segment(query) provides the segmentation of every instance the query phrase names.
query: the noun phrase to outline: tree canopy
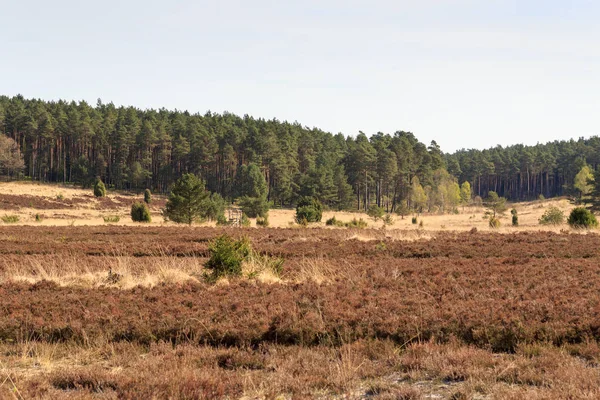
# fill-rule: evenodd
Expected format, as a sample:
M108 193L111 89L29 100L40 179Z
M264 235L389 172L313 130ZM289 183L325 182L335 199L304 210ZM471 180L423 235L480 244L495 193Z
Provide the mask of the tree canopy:
M98 176L108 188L142 190L148 188L157 193L167 193L174 182L185 174L193 174L202 178L209 192L217 193L230 203L241 197L262 198L278 206L293 206L304 196L315 197L326 207L337 209L352 208L367 210L373 203L391 213L399 209L448 212L472 195L484 197L491 190L512 201L534 199L541 194L547 197L579 194L574 178L586 164L593 174L600 163L600 138L558 141L532 146L518 145L481 150L465 149L446 155L434 140L428 145L420 142L412 132L375 133L369 137L363 131L354 137L331 133L290 122L209 112L202 114L185 111L117 106L98 100L94 106L82 101L43 101L19 96L0 96L0 136L5 144L10 140L11 167L2 161L5 145L0 147L0 174L14 175L21 171L30 179L51 182L73 182L90 186ZM456 183L465 191L457 191Z

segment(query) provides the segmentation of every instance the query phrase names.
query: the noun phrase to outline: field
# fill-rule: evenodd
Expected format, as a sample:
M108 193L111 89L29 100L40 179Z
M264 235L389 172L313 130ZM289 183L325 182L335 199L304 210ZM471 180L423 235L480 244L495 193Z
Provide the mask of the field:
M440 229L444 216L425 216L425 229L400 225L394 229L296 228L253 228L181 227L159 221L147 226L129 226L124 214L118 224L105 224L101 216L115 211L126 213L132 198L124 194L78 203L88 192L39 185L44 194L21 189L30 185L14 184L12 194L2 184L1 213L21 215L20 222L0 226L0 398L17 399L147 399L244 398L512 399L600 398L600 235L569 230L564 226L538 232L532 222L548 203L518 204L525 226L493 233L483 224L482 212L471 209ZM247 237L260 256L284 259L283 270L278 276L246 266L244 277L210 283L204 278L210 240L224 233L237 238ZM46 213L44 221L26 220L33 213ZM67 225L52 216L68 212ZM73 207L57 208L65 201L73 201ZM159 213L161 199L156 200L154 212Z
M53 226L76 225L105 225L104 217L120 216L120 221L115 225L141 226L131 221L130 208L132 203L144 199L142 194L136 195L126 192L115 194L111 192L107 197L98 199L93 196L91 189L82 189L69 186L14 182L0 183L0 215L18 215L20 225ZM502 227L495 231L505 232L546 230L559 232L564 227L541 227L538 223L538 219L549 206L555 206L567 213L574 207L565 199L559 199L515 204L510 206L518 209L520 226L516 229L511 226L510 213L501 216ZM460 214L424 214L421 219L424 223L423 230L428 231L450 230L467 231L475 227L481 230L489 230L487 219L482 218L485 210L481 207L465 207L459 209ZM318 227L325 227L324 221L333 216L344 222L362 218L367 222L370 228L379 228L383 226L382 221L374 221L365 214L358 212L338 212L326 211L323 215L323 221ZM294 220L294 210L274 209L269 212L270 227L289 228ZM154 195L151 206L152 222L143 226L176 226L163 220L160 210L165 207L166 199L162 196ZM395 215L394 222L387 228L392 229L414 229L410 216L403 218ZM215 226L207 222L204 226ZM36 221L36 214L42 219Z

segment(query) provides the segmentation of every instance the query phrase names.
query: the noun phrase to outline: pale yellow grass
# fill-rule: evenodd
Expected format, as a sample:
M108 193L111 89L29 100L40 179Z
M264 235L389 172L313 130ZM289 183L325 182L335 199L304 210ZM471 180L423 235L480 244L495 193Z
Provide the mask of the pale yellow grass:
M551 231L558 232L562 229L568 229L567 223L557 226L545 226L539 225L539 219L550 206L555 206L562 210L566 216L575 206L564 198L541 201L527 202L510 204L510 208L516 208L519 216L519 228L512 227L511 216L509 211L500 217L502 228L492 230L497 232L508 233L519 231ZM465 207L459 209L459 214L433 214L425 213L418 216L418 221L423 221L422 231L441 231L445 230L462 231L468 231L475 227L479 230L490 231L488 217L484 218L485 208L481 207ZM364 213L356 212L346 212L328 211L323 213L322 223L316 224L310 224L315 227L325 227L325 221L334 216L338 221L349 222L353 219L363 218L368 224L366 231L373 228L379 229L384 226L383 222L374 220ZM270 227L289 227L294 220L295 210L271 210L269 214ZM418 226L411 223L412 216L401 217L393 214L394 222L386 227L387 230L417 230ZM365 236L369 237L373 234L354 233L358 239ZM421 235L423 239L426 234L414 233L413 238ZM397 240L402 240L402 236L397 236ZM332 227L330 229L346 229Z
M23 195L27 195L44 197L48 197L54 199L61 194L66 199L70 199L87 195L92 194L92 189L84 189L66 185L50 184L46 184L35 182L0 182L0 194Z
M121 221L111 224L125 226L176 226L171 222L165 222L159 209L152 209L152 223L134 223L130 217L130 202L125 202L116 209L97 209L98 203L96 199L89 197L92 189L83 189L70 186L17 182L2 182L0 186L0 194L39 196L54 199L60 194L66 199L85 198L86 202L70 209L40 210L25 207L18 210L0 210L0 215L9 214L19 215L20 220L17 225L61 226L71 225L80 226L106 225L103 217L118 215ZM484 218L485 209L481 207L459 207L459 214L423 214L418 217L419 221L423 221L423 228L413 235L388 233L384 237L400 240L412 240L426 238L426 232L443 230L466 231L476 228L485 231L490 231L487 218ZM517 209L519 216L519 228L511 227L511 217L509 211L500 217L502 227L493 231L504 233L519 231L551 231L558 232L562 229L568 229L566 224L559 226L540 226L537 221L548 207L555 206L561 209L567 215L574 206L566 198L510 204ZM374 220L362 212L343 212L326 211L320 224L311 224L311 227L325 227L325 221L334 216L340 221L345 222L361 218L368 223L368 228L362 232L383 228L383 222ZM294 222L295 211L291 209L274 209L269 212L270 227L280 228L299 227ZM401 230L417 230L418 226L411 223L411 216L401 217L393 215L394 222L386 227L386 231ZM359 240L377 240L372 233L352 233ZM36 213L45 216L41 222L36 222L35 217ZM109 191L108 198L116 199L117 195ZM202 226L214 226L214 223L206 223ZM251 226L256 226L254 219Z
M0 282L24 282L32 284L42 281L51 281L60 286L72 286L89 288L106 287L115 287L121 289L130 289L138 286L153 287L163 283L171 283L200 282L203 270L203 266L200 259L192 257L164 257L138 258L126 256L110 256L104 257L105 267L101 269L91 270L86 265L82 265L81 260L75 257L66 256L59 259L51 259L39 260L35 258L28 258L21 261L6 265L0 274Z
M277 260L268 256L262 256L253 252L247 260L242 263L242 273L244 277L256 280L265 283L281 283L282 281L281 277L274 270L274 264Z
M311 281L320 285L333 283L337 280L348 282L356 282L365 277L365 271L359 266L345 261L341 261L344 265L340 267L339 265L333 265L331 260L321 257L314 258L305 258L300 261L299 264L290 280L299 283L307 282Z
M196 283L205 282L205 277L212 272L204 268L204 259L193 257L158 256L154 257L106 256L101 258L102 262L91 268L75 256L64 255L59 257L26 257L13 261L5 261L0 264L0 283L19 282L34 284L44 281L52 282L62 287L96 288L107 287L126 290L140 286L150 288L165 284L182 284L188 282ZM274 267L280 259L274 257L252 254L242 265L242 279L269 284L280 284L314 282L318 284L330 284L336 281L357 282L364 278L365 272L361 267L344 261L342 266L332 264L330 260L320 257L302 259L296 267L281 276ZM230 278L224 277L216 281L217 286L230 285Z

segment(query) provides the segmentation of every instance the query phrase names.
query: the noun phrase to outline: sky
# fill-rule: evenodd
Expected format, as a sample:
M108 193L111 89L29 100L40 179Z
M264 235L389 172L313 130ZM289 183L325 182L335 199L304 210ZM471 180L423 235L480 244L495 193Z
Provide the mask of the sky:
M207 110L294 122L342 134L409 131L426 144L435 139L445 153L462 148L483 148L520 143L529 144L600 134L600 17L600 2L593 0L370 0L304 0L272 1L264 0L166 1L142 0L66 1L0 0L0 94L11 96L19 94L29 98L101 101L144 108L169 108L204 114Z

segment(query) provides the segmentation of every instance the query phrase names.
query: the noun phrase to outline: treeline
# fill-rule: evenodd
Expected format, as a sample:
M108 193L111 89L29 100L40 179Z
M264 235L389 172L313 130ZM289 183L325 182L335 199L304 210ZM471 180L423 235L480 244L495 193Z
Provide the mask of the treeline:
M362 132L355 139L292 123L237 116L229 113L219 114L209 112L203 115L171 110L142 110L132 107L118 107L98 101L95 107L83 102L47 101L1 96L0 101L0 132L15 140L25 161L24 173L32 179L50 182L73 182L90 186L98 176L110 187L121 189L149 189L166 193L174 181L185 173L192 173L203 178L209 190L231 200L235 199L244 183L244 166L257 165L267 181L268 199L276 205L291 206L302 196L313 196L329 207L341 209L354 207L364 209L373 203L391 210L399 204L409 206L411 202L411 188L416 183L433 194L441 180L453 179L446 173L443 154L435 143L428 147L418 141L412 133L378 134L369 138Z
M474 195L485 197L490 189L512 200L536 198L540 193L547 197L572 193L574 177L586 162L596 169L599 162L600 138L555 142L531 147L519 145L482 150L463 150L446 155L434 141L428 146L418 141L412 133L401 131L390 134L377 133L369 138L362 132L357 137L348 137L293 123L222 113L193 114L175 110L142 110L132 107L120 107L98 100L95 107L85 102L47 101L19 97L0 96L0 133L14 139L24 159L23 173L31 179L50 182L75 182L89 187L98 176L111 188L141 190L146 188L165 193L177 179L187 172L199 175L206 183L207 189L230 201L238 197L247 175L245 167L256 165L266 180L268 200L275 205L292 206L303 196L313 196L331 208L341 209L350 208L366 209L375 204L389 211L407 210L451 211L462 201L458 183L470 182Z
M516 145L505 147L500 146L485 150L461 150L446 156L449 172L462 181L470 181L474 194L484 197L491 190L512 201L536 199L541 195L548 197L567 195L574 195L578 192L574 186L575 177L585 165L589 165L593 171L597 170L600 163L600 138L595 136L588 139L580 138L579 140L557 141L532 146Z

